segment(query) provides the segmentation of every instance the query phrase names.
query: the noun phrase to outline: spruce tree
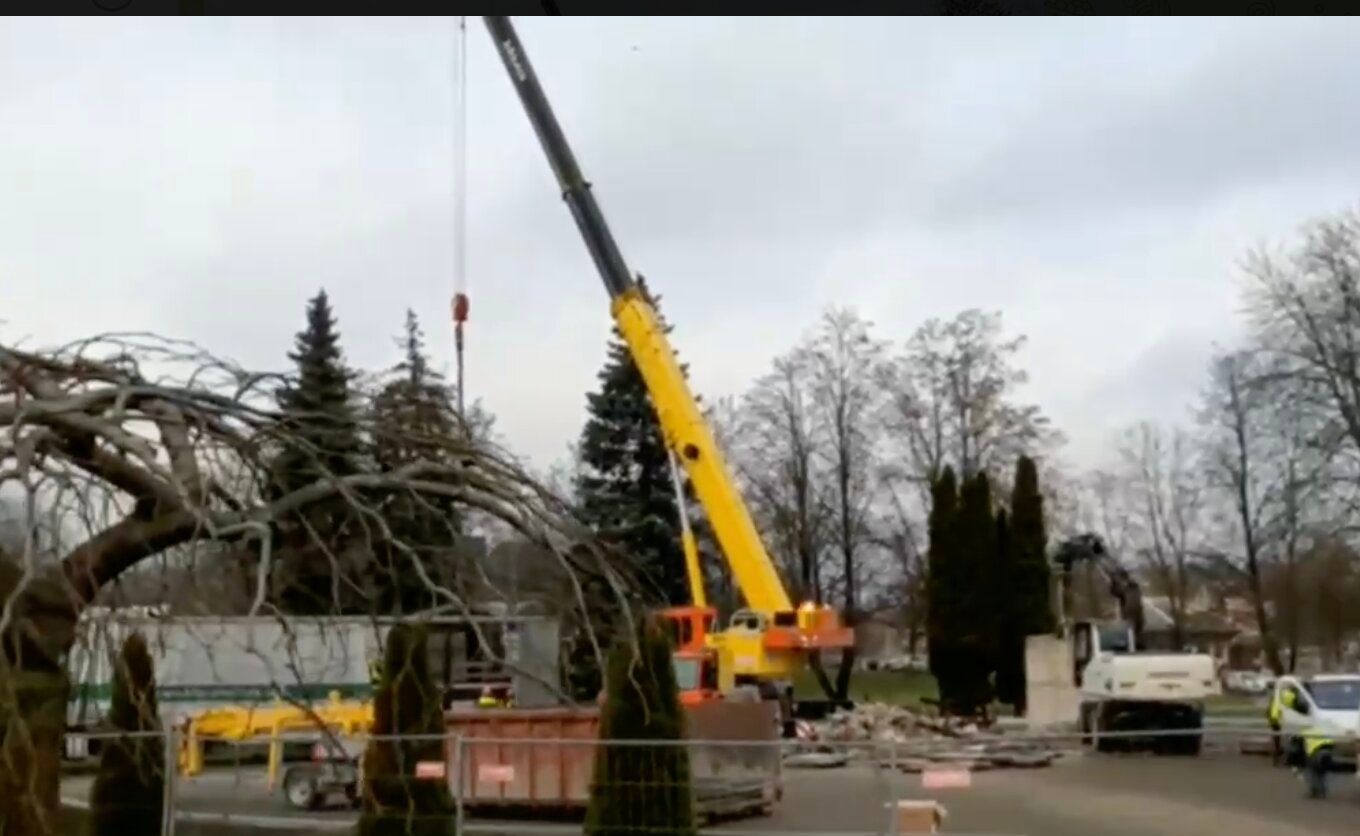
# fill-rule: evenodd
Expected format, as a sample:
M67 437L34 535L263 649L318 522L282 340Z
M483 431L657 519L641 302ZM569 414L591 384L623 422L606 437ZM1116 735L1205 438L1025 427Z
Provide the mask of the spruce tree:
M952 624L954 650L951 665L955 666L952 676L951 708L961 714L974 714L984 709L992 700L991 674L995 667L997 618L996 533L989 481L985 472L980 472L964 482L960 495L959 509L955 519L956 572L955 581L963 594L956 600L963 603Z
M439 373L430 368L424 345L424 337L414 312L408 309L402 337L397 341L404 358L392 369L371 404L374 460L379 471L389 472L420 462L451 465L458 454L458 447L467 440L453 404L454 394ZM452 498L433 495L414 496L408 493L391 493L378 498L385 523L404 549L390 543L383 545L372 583L377 612L415 612L435 605L437 601L410 562L418 559L432 581L442 586L450 585L451 552L461 527L460 511Z
M130 735L105 741L90 798L92 836L158 836L162 829L165 770L164 740L154 733L160 730L153 665L145 639L134 632L124 642L115 662L109 720L114 728Z
M577 487L583 519L606 541L617 546L637 568L651 603L683 604L689 601L681 542L678 510L664 439L645 384L616 328L606 363L598 375L600 389L587 397L588 418L581 435L580 452L583 473Z
M273 489L279 496L320 481L351 475L361 470L363 446L355 413L352 375L343 362L336 322L324 289L307 304L307 327L296 335L295 350L288 355L297 367L296 379L278 390L277 401L283 416L279 426L280 451L272 463ZM363 613L370 609L359 592L359 567L364 562L360 518L346 498L337 496L310 504L305 511L280 522L279 552L275 572L274 601L285 614Z
M357 831L360 836L454 836L456 832L455 806L446 781L416 777L417 765L423 761L445 761L442 701L429 669L427 635L424 629L401 623L392 627L387 636L381 681L375 695L372 734L365 750L363 764L362 810ZM396 739L409 736L423 736L420 740Z
M967 593L959 585L957 553L955 545L955 519L958 509L958 489L953 469L947 465L932 485L932 502L928 521L927 592L927 649L930 671L935 676L942 700L953 694L954 629L959 613L965 610L960 597Z
M584 829L585 836L631 836L635 834L666 834L670 836L691 836L698 831L689 754L684 744L683 716L671 658L672 647L664 631L651 619L642 619L636 633L616 642L609 655L605 703L601 714L600 745L597 750ZM639 745L630 741L660 741L658 745ZM623 745L610 745L610 741L624 741Z
M1012 492L1009 545L1003 582L1006 593L1006 606L1001 611L1002 619L997 675L999 698L1016 707L1017 714L1025 711L1024 645L1027 636L1052 632L1054 628L1043 504L1035 462L1024 455L1017 462Z
M996 515L996 546L995 569L993 584L996 590L997 642L994 664L996 700L1014 706L1018 715L1021 711L1019 703L1023 701L1024 682L1023 659L1023 633L1019 638L1017 658L1016 616L1019 609L1013 585L1016 576L1015 565L1016 551L1012 540L1014 533L1011 519L1005 510L1001 508Z

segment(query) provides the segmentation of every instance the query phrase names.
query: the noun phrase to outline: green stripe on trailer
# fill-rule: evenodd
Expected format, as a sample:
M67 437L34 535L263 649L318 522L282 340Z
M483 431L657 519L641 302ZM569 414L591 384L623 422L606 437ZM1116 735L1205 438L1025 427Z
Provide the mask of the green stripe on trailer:
M182 702L247 702L252 703L271 702L276 699L299 702L314 702L328 699L332 693L338 693L341 699L365 698L372 695L373 689L369 682L359 683L315 683L283 685L230 685L220 684L198 685L158 685L156 689L158 701L165 703ZM72 689L69 702L99 703L111 701L112 683L84 683Z

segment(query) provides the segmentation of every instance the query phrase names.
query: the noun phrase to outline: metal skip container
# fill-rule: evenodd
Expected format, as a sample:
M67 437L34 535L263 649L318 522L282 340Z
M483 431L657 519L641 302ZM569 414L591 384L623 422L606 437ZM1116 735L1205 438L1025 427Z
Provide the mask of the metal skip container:
M601 718L595 707L531 709L456 709L447 713L449 781L467 809L560 815L583 813L588 804ZM768 814L783 795L777 707L773 703L716 701L685 707L687 740L696 799L702 817Z

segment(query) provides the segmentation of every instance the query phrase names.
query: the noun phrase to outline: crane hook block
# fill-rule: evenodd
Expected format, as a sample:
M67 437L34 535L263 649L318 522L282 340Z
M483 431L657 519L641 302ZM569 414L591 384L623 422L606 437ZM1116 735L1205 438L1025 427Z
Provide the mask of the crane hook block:
M465 293L459 292L454 295L452 303L452 315L455 323L461 323L467 321L469 312L470 305L468 297Z

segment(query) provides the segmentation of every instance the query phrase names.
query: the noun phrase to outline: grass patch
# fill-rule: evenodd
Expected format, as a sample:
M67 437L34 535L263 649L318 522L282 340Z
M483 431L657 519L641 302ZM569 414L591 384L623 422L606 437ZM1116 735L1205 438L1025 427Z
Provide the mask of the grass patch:
M1266 709L1266 697L1235 694L1224 694L1212 697L1205 701L1205 714L1209 716L1228 717L1264 717Z
M852 674L848 697L855 702L874 702L909 707L919 707L923 698L936 699L938 694L935 679L926 671L869 671L859 670ZM795 697L799 699L824 699L825 695L811 670L804 670L794 681Z

